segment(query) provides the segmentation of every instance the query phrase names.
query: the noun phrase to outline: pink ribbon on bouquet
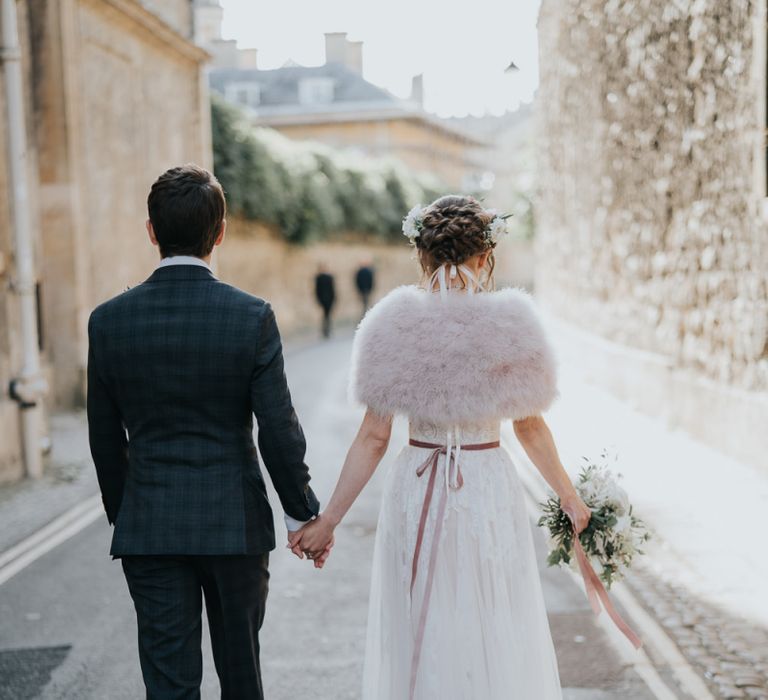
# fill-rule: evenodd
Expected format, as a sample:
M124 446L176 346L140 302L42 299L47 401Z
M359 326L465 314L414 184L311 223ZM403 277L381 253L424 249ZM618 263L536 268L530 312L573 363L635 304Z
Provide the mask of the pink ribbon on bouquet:
M573 544L575 554L583 579L586 593L594 614L598 617L603 608L616 626L632 644L637 649L641 648L642 642L639 637L622 618L616 610L602 582L590 563L582 546L574 525L573 530L574 535ZM570 513L566 512L573 524L574 520Z

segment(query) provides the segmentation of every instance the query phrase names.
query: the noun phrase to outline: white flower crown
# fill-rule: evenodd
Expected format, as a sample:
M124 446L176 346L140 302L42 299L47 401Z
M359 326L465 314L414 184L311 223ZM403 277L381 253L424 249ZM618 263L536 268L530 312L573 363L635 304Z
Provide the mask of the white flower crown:
M420 237L423 226L423 220L425 208L420 204L416 204L408 213L403 220L402 229L403 234L413 243ZM492 218L485 230L486 241L496 243L500 237L508 233L507 220L511 215L510 214L500 215L495 209L485 210Z

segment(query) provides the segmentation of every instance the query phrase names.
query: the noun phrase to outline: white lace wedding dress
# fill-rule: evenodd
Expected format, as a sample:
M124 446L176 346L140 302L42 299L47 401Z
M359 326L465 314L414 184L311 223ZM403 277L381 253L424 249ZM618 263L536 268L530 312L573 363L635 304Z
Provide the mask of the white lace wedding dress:
M375 544L362 700L560 700L561 694L557 665L546 614L522 486L507 451L498 445L501 418L536 414L555 397L554 372L550 354L529 301L518 292L466 295L452 294L442 299L411 287L392 292L364 319L355 341L352 390L356 398L381 414L404 413L409 416L411 442L402 449L387 475ZM497 356L487 332L492 330L506 348Z

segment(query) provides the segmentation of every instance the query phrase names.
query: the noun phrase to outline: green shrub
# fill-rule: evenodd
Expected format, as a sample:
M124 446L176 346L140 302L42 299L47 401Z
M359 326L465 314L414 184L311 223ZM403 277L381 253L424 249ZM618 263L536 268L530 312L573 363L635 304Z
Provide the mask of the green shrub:
M326 238L342 231L355 232L391 241L400 240L402 218L415 203L432 201L443 190L440 182L427 176L412 174L402 163L390 159L363 157L348 151L336 150L319 143L293 141L271 129L254 127L240 110L215 96L212 100L212 123L214 170L226 193L229 209L233 214L275 226L290 243L302 243Z

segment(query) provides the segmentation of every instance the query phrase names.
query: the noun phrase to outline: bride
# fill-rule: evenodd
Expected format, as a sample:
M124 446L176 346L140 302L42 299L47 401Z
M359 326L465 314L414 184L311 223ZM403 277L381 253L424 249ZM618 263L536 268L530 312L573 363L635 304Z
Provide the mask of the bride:
M293 536L289 545L323 565L335 530L388 449L393 415L408 416L410 437L387 476L375 543L362 697L366 700L555 700L561 698L558 670L543 599L523 489L509 455L499 444L500 421L512 418L516 436L537 468L561 499L579 532L587 525L590 515L561 465L552 437L541 415L557 394L553 357L529 297L519 290L486 291L493 284L493 249L504 220L471 197L444 196L422 210L415 207L403 224L416 249L424 274L423 285L394 289L365 316L356 334L353 351L352 395L368 409L348 454L332 498L322 515Z

